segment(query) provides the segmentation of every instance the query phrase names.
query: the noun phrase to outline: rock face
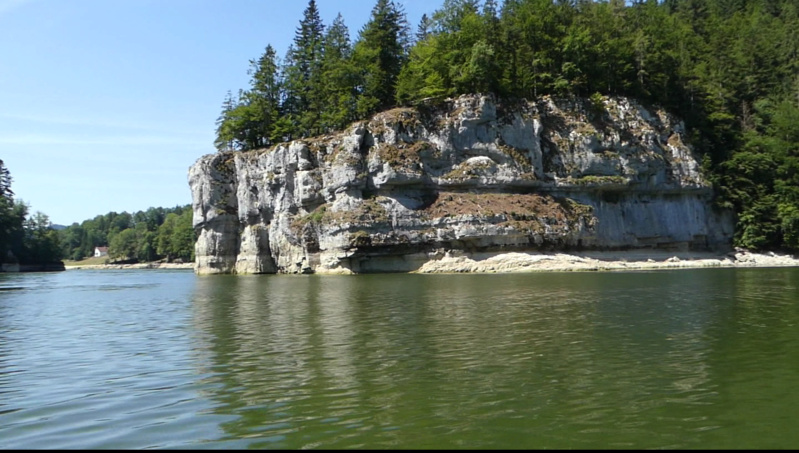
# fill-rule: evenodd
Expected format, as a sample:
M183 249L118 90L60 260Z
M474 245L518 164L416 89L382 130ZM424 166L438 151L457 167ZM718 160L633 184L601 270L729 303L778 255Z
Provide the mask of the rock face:
M526 251L652 249L683 250L729 249L733 228L732 215L712 209L712 190L704 179L691 149L684 144L684 125L661 110L649 110L626 98L605 98L602 105L585 100L557 101L546 97L532 103L501 104L488 96L471 95L445 101L386 111L337 134L296 141L263 150L219 153L202 157L188 171L193 198L194 226L198 233L195 268L197 273L350 273L418 270L427 261L439 259L450 252L471 253Z

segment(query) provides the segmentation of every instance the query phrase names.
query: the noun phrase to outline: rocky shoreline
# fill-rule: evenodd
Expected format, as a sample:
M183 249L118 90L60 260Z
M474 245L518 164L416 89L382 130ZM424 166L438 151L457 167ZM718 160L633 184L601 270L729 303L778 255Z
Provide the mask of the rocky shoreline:
M428 261L414 273L505 273L571 271L613 271L704 268L754 268L777 267L799 267L799 258L791 255L771 253L755 253L740 249L724 255L707 252L685 252L681 253L658 251L590 252L580 254L556 253L524 253L466 254L457 252L447 253L439 259Z
M799 267L799 257L786 254L768 253L756 253L739 249L724 255L708 252L627 251L573 253L553 252L549 253L521 252L499 253L467 253L455 250L428 257L426 261L415 271L398 273L439 274L448 273L515 273L538 272L601 271L648 270L711 268L744 268ZM194 263L140 263L138 264L114 264L65 266L65 270L93 269L104 270L159 269L194 269ZM352 272L321 272L319 274L353 274Z

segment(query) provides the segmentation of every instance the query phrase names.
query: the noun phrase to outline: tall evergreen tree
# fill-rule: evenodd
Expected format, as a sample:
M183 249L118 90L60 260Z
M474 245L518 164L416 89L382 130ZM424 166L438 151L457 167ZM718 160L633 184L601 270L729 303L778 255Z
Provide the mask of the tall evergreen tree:
M406 60L406 47L409 41L408 25L405 14L401 7L390 0L378 0L372 11L370 19L360 31L359 38L355 45L353 58L355 63L361 70L361 88L357 109L358 114L363 117L394 105L398 77Z
M249 90L240 90L236 100L229 91L224 101L221 114L217 121L217 136L214 144L218 151L247 150L268 146L274 142L276 136L280 137L277 132L280 116L281 83L277 58L275 51L270 44L258 60L250 60L250 68L248 73L251 77Z
M416 32L414 36L416 43L426 40L432 31L432 27L433 21L426 15L428 14L423 14L417 27Z
M279 69L276 52L272 46L268 45L264 53L257 61L253 60L250 61L251 88L246 94L247 103L251 104L260 125L257 129L257 141L260 146L267 146L273 143L275 126L280 112L281 85Z
M322 93L321 69L324 45L324 28L315 0L310 0L305 10L300 24L295 33L295 37L286 59L286 84L285 99L283 105L283 115L289 115L292 122L296 127L292 135L311 135L319 131L319 116L322 100Z
M321 126L322 131L326 132L342 128L356 119L358 72L351 59L352 53L352 47L350 42L349 31L344 22L343 17L339 14L326 32L324 42L324 53L321 70L322 92L324 97L322 105Z
M222 111L216 122L216 138L214 142L215 148L219 151L231 151L235 149L235 133L232 129L230 121L231 113L236 107L238 103L237 100L233 97L232 92L228 90L222 105Z

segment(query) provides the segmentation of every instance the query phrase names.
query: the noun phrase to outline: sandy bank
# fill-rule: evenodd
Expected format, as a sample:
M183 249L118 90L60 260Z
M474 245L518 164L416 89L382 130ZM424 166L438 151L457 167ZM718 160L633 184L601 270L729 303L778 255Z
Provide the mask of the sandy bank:
M477 254L447 253L442 258L425 263L416 273L499 273L522 272L568 271L600 271L678 269L716 267L733 268L756 267L788 267L799 266L799 258L789 255L782 255L773 253L759 254L741 250L724 255L709 253L686 253L655 251L591 252L578 254L556 253L494 253Z
M123 269L193 269L194 265L193 263L185 263L181 264L175 263L139 263L135 264L112 264L90 265L66 265L65 270L92 269L112 269L116 270Z

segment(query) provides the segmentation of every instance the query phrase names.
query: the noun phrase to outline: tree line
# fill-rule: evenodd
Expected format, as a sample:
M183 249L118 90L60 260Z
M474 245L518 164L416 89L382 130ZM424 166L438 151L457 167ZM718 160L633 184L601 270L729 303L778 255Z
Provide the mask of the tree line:
M61 260L61 251L58 233L51 228L51 223L47 215L38 211L30 214L30 208L22 199L16 199L11 186L13 180L9 170L0 159L0 262L7 263L18 263L23 265L56 263Z
M95 247L109 247L109 257L115 260L147 262L164 259L171 261L179 259L185 262L192 262L194 258L195 233L192 226L192 210L190 205L169 208L153 207L133 214L110 212L58 230L54 229L49 217L40 211L30 213L30 207L23 201L16 198L11 186L13 179L4 162L0 159L0 262L15 262L21 264L38 264L57 263L64 259L81 260L94 255Z
M217 125L215 146L221 151L262 148L280 142L339 130L378 111L432 97L446 97L469 93L492 93L503 99L534 99L545 94L560 97L622 95L664 108L686 120L692 146L701 154L703 166L716 189L718 206L734 209L738 217L734 243L747 248L799 250L799 4L794 0L557 0L460 0L445 0L439 9L423 17L412 33L401 4L388 0L377 0L370 17L352 42L341 14L329 26L322 23L315 0L310 0L283 60L269 44L261 57L250 61L250 87L226 95Z
M241 91L235 96L227 92L217 124L216 148L220 150L246 150L268 146L279 142L340 129L354 121L395 105L395 85L410 48L409 30L405 14L401 6L389 0L378 0L372 12L371 18L361 31L358 40L353 44L350 40L349 32L340 13L329 27L322 23L315 0L310 0L292 43L283 61L279 59L274 48L269 44L259 59L249 61L250 88Z
M95 247L107 245L110 258L115 260L147 262L165 259L169 261L179 259L185 262L193 262L195 235L192 225L192 210L190 205L171 208L152 207L144 211L138 211L132 214L125 212L120 213L112 212L85 220L79 224L74 223L59 232L63 257L77 261L93 255Z

